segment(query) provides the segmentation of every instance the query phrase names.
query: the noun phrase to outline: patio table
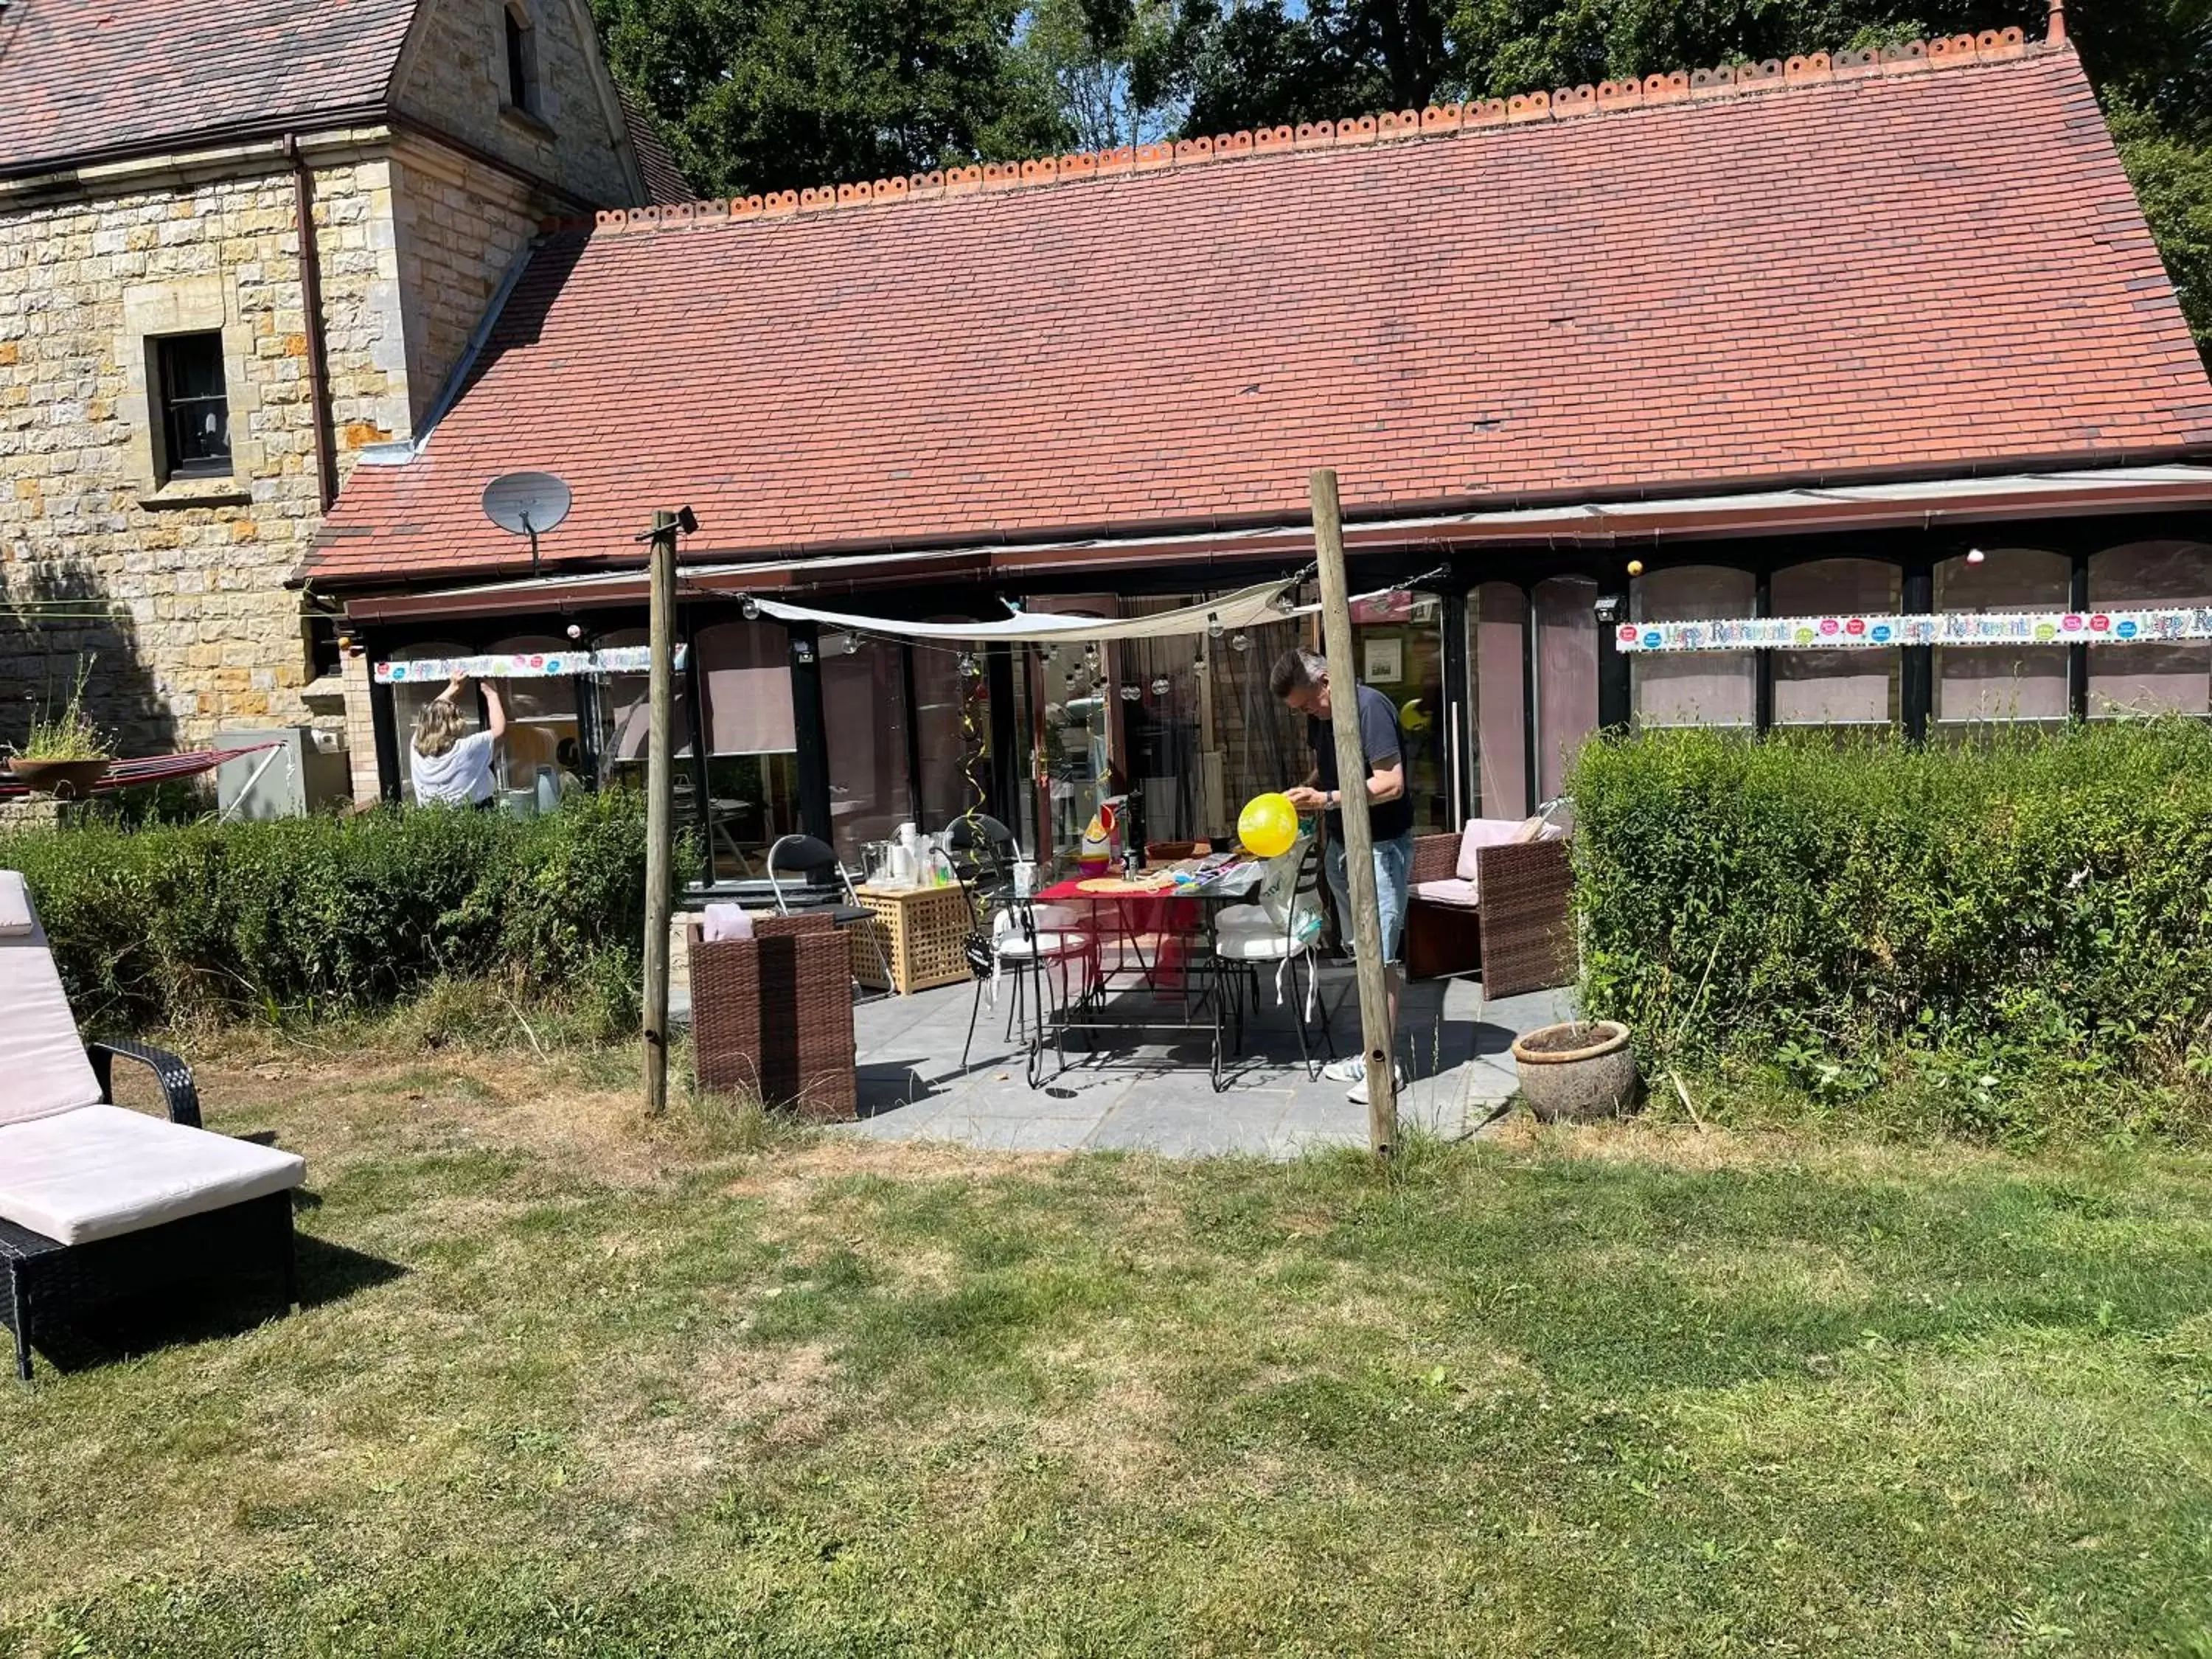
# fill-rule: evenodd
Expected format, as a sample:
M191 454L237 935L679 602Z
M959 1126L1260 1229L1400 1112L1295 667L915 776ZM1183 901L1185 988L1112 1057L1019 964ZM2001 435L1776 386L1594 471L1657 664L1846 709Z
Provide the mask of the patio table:
M1224 1086L1224 990L1212 947L1212 913L1224 904L1254 900L1264 878L1264 866L1252 860L1205 869L1195 860L1153 871L1133 882L1112 876L1067 878L1036 892L1036 902L1090 905L1095 920L1102 908L1111 907L1125 936L1133 942L1147 934L1177 946L1173 954L1180 1014L1171 1018L1160 994L1170 952L1160 948L1149 965L1138 950L1139 975L1154 995L1134 1007L1110 1001L1105 973L1052 1020L1054 1044L1065 1064L1066 1039L1071 1033L1202 1032L1208 1035L1211 1082L1217 1093ZM1033 1086L1041 1080L1046 1022L1041 1018L1032 1031L1030 1075ZM1203 1018L1194 1006L1191 981L1195 972L1206 981L1195 1000Z

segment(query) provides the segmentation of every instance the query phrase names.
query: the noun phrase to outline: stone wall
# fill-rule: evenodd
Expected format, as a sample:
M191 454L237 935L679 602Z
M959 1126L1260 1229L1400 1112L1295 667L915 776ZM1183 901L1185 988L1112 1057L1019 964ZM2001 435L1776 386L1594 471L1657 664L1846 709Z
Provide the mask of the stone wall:
M442 149L410 142L396 149L392 166L400 288L409 296L404 319L406 365L416 424L422 422L507 275L514 268L553 206L512 178Z
M300 692L308 672L299 594L286 587L318 521L317 483L293 176L273 153L207 183L175 179L88 198L0 202L0 742L21 738L33 702L64 697L80 664L91 662L88 701L130 753L204 741L223 726L310 720ZM334 407L342 418L341 470L359 442L406 431L410 409L386 162L350 160L315 168L313 186ZM149 340L167 332L220 330L234 439L231 477L161 482Z
M646 199L628 167L618 107L609 106L611 87L597 66L597 46L585 0L446 0L421 16L400 67L396 101L401 110L538 178L556 182L583 203L624 205ZM517 111L507 103L504 17L509 6L526 22L536 71L535 111Z

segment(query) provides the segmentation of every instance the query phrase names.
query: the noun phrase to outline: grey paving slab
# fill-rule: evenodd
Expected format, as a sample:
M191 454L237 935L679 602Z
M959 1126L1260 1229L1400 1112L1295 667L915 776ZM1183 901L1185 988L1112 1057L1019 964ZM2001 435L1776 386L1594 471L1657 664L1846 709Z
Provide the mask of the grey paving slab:
M863 1120L850 1132L872 1139L939 1139L1004 1151L1136 1148L1177 1157L1239 1153L1284 1158L1318 1146L1366 1144L1366 1109L1346 1100L1345 1085L1308 1077L1287 1012L1263 995L1261 1017L1245 1034L1245 1052L1230 1060L1227 1089L1212 1091L1202 1040L1177 1046L1157 1035L1124 1034L1095 1053L1071 1046L1064 1070L1050 1054L1045 1086L1029 1088L1024 1048L1006 1037L1007 1003L981 1007L967 1066L960 1062L975 994L966 984L904 998L874 998L854 1007ZM1472 982L1454 981L1407 987L1401 1004L1400 1054L1414 1074L1401 1101L1405 1120L1443 1136L1480 1133L1517 1085L1508 1048L1516 1034L1574 1016L1572 993L1559 990L1488 1002ZM1322 1003L1340 1054L1357 1048L1356 995L1346 969L1325 970Z

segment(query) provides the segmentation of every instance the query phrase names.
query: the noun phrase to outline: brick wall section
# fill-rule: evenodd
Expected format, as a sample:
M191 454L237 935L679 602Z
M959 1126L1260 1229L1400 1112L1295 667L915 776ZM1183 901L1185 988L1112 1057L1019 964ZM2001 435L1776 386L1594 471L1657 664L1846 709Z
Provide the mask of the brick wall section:
M364 653L349 652L342 658L342 676L344 690L344 721L354 799L365 804L375 802L380 797L373 714L370 699L370 660Z
M204 740L225 723L307 720L298 694L307 675L297 593L285 588L317 524L313 449L292 176L276 164L255 177L0 211L0 742L21 736L32 701L64 693L80 658L96 656L89 689L97 714L133 753ZM382 161L318 170L315 185L334 401L379 428L406 422L406 385L393 296L387 183ZM143 334L220 327L231 402L234 477L154 487Z
M406 365L415 422L422 422L505 276L536 234L543 207L514 179L442 150L410 145L392 163L398 283L409 300L405 318Z
M504 0L447 0L422 15L401 68L395 100L398 107L482 149L596 203L629 203L635 194L588 54L597 51L574 0L512 0L530 20L538 77L538 120L506 112Z

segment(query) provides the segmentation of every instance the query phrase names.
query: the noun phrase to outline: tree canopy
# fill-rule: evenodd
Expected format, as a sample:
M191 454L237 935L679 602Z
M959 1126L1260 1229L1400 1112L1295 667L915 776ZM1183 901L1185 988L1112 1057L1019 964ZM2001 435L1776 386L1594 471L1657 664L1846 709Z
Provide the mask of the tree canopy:
M613 69L655 114L696 185L712 193L748 192L1180 136L1204 134L1700 66L2017 24L2034 33L2045 28L2048 0L593 0ZM2068 20L2199 341L2212 362L2212 0L2074 0Z

